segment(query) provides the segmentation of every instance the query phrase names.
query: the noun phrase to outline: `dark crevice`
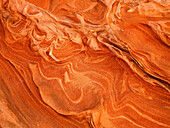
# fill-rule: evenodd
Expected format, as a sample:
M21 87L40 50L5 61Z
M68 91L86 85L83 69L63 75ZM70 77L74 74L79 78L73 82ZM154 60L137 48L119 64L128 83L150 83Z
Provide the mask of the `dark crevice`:
M140 64L130 53L130 52L121 48L115 44L109 41L107 41L107 43L120 50L129 54L132 59L133 62L145 73L151 78L156 80L163 84L164 86L167 90L168 91L170 92L170 84L167 82L163 80L152 75L145 71L145 70Z
M134 57L132 57L130 53L129 53L133 60L136 65L145 73L151 78L156 80L163 84L168 90L169 92L170 90L170 84L167 82L163 80L152 75L145 71L145 70Z

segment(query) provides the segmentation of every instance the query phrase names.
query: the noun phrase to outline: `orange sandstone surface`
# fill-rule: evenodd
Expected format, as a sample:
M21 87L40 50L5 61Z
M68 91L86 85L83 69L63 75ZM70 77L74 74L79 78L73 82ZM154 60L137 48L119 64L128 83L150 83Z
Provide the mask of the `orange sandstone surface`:
M170 128L170 0L0 0L0 128Z

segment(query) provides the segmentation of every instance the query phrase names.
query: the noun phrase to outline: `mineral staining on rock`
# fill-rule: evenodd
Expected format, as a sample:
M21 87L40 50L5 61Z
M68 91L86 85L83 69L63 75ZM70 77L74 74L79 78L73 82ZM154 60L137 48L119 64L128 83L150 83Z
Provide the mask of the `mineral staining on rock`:
M50 0L1 0L0 3L0 127L5 128L34 128L38 127L43 128L140 128L166 128L170 127L170 55L170 4L168 0L153 0L151 1L139 0Z

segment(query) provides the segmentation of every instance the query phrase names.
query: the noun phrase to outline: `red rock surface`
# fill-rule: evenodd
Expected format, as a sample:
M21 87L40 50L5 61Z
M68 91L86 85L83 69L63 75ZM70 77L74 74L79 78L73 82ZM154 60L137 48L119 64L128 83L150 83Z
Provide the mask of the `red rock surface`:
M4 128L102 128L170 128L170 19L170 0L25 0L0 0L0 127Z

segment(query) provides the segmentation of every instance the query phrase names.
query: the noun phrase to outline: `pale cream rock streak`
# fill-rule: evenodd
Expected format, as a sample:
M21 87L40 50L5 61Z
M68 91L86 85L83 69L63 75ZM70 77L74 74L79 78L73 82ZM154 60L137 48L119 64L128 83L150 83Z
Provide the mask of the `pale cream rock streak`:
M94 2L90 4L89 8L86 9L82 12L86 12L94 8L97 4L97 2Z
M99 79L100 77L103 78L103 77L101 74L99 77L99 74L93 71L88 71L81 73L77 72L73 67L73 63L70 62L68 65L68 71L65 72L65 82L72 82L75 86L77 82L79 85L83 83L85 88L88 84L89 87L91 84L92 83L88 82L89 80L93 82L98 83L103 89L104 90L105 90L104 92L106 93L106 90L105 89L101 84L96 81L92 80L90 80L90 79L86 77L86 78L84 78L85 76L83 75L90 74L97 75ZM93 110L89 112L92 113L93 113L93 117L95 120L99 120L100 116L101 115L97 112L93 112L95 111ZM69 79L71 78L68 76L73 75L73 79ZM107 80L108 84L109 84L109 82L111 81ZM74 76L75 75L78 77L74 78ZM80 75L80 79L78 78ZM87 84L87 85L85 84L86 82ZM69 70L69 74L68 72ZM82 80L81 78L82 76Z
M119 2L116 9L115 14L119 20L120 18L121 20L121 4L122 0L119 0Z
M146 73L142 71L142 69L138 66L137 65L134 61L130 61L129 57L130 58L132 59L130 60L134 59L133 57L126 53L123 53L125 52L118 50L121 52L116 52L118 51L114 49L118 49L112 46L111 45L101 41L103 43L107 46L108 46L109 49L113 52L120 58L124 60L129 66L131 70L132 70L137 74L145 81L147 81L147 82L155 85L156 84L160 85L161 86L167 90L169 93L170 91L169 87L166 86L162 83L156 80L149 77L148 77ZM143 60L144 60L144 58L140 58ZM101 40L101 38L98 39ZM139 63L141 66L140 62ZM119 54L120 53L122 54Z
M101 50L98 44L96 37L92 36L89 36L88 39L87 43L90 47L92 50Z
M69 35L71 40L76 43L82 45L84 45L82 43L82 39L80 34L74 30L73 30L69 28L65 28L65 30Z
M37 26L41 29L39 30L43 30L45 31L47 35L46 38L40 37L42 38L41 41L36 41L32 38L34 44L39 45L34 49L38 49L39 47L39 50L38 50L40 54L41 55L47 60L49 60L46 54L47 50L51 49L50 50L49 55L56 61L58 62L62 60L59 59L57 58L53 55L53 51L54 49L53 47L54 45L56 49L57 46L61 46L65 44L65 46L68 42L68 37L64 35L64 33L57 28L58 27L53 24L46 26L46 24L42 26L39 26L37 22ZM82 45L82 41L81 36L80 34L76 32L77 33L66 27L64 28L67 33L69 33L70 37L71 40L76 43ZM48 41L54 37L58 38L56 39L58 40L54 41L51 43L49 48L42 48L39 46L40 45L42 40L44 40ZM36 35L34 31L33 32L34 36L37 37L39 37L34 35ZM41 20L45 20L46 19L42 19L43 17L43 15L41 19ZM61 43L59 44L58 41L63 43ZM67 59L71 57L66 57L68 58L64 58ZM70 33L71 31L73 32L71 33Z
M85 30L85 26L86 22L85 22L83 17L81 15L77 14L76 15L77 17L80 21L82 25L83 34L84 33L86 33L87 34Z
M29 4L31 5L26 5L23 11L23 14L27 16L29 18L34 21L39 28L41 30L45 31L47 35L46 38L43 36L41 37L36 34L34 28L33 31L34 38L32 38L32 36L33 35L29 34L33 42L32 43L36 45L34 48L35 50L38 49L38 52L47 60L49 60L47 55L46 54L47 50L49 50L49 48L41 48L39 45L42 43L40 42L44 40L48 41L54 37L57 37L61 43L66 41L64 40L68 38L62 34L61 34L60 30L55 25L50 22L49 24L45 24L40 26L35 19L37 19L36 15L37 16L39 17L39 22L41 22L47 20L43 17L47 15L45 13L42 13L38 10L42 10L40 8L33 6L35 5ZM69 30L65 25L64 28L66 31L70 36L70 38L72 41L81 45L83 45L82 42L81 35L77 32L73 34L70 34L70 31L67 30ZM82 16L78 14L76 14L77 18L80 20L83 27L83 31L85 32L85 26L83 26L88 24L84 21L84 20ZM51 43L50 48L50 54L49 54L52 58L58 62L58 61L62 61L61 60L55 57L52 53L53 49L51 45L52 45ZM28 10L33 7L35 7L34 11L37 13L35 15L29 15ZM95 46L90 43L90 47L92 47L94 49L98 49L97 43ZM56 43L55 47L56 47L58 43L57 42L59 41L55 41ZM50 15L46 17L50 18L48 17L50 16L51 18L51 15ZM92 41L93 42L95 42L93 38ZM17 8L19 8L21 5L19 7L19 4ZM82 46L82 50L84 49ZM34 39L35 37L37 40ZM54 20L56 20L55 17ZM70 57L66 58L67 59ZM42 11L44 12L44 10ZM31 17L33 16L33 18ZM94 27L96 27L95 25ZM58 31L56 30L58 29ZM21 9L20 10L21 12Z
M39 66L38 66L35 64L30 64L30 67L33 71L36 67L37 68L42 76L43 77L48 80L54 80L58 81L63 91L67 97L71 102L76 104L80 102L83 97L83 92L82 88L80 88L81 90L81 96L78 98L79 99L75 101L71 99L67 93L64 88L66 88L64 86L66 85L63 85L61 78L55 77L50 77L50 78L45 76L40 69ZM82 81L78 81L80 80L74 82L77 82L78 84L82 84Z
M82 75L87 76L89 74L94 74L92 75L97 77L95 78L99 78L100 80L100 78L105 80L108 82L104 84L106 84L104 87L100 82L98 82L95 80L91 79L90 81L98 84L98 86L99 84L102 89L103 91L104 89L104 94L108 93L107 92L106 87L105 86L107 85L107 87L111 87L111 84L114 82L112 81L114 80L110 79L104 75L99 73L99 72L91 71L87 70L89 71L84 71L82 74ZM73 74L75 73L79 73L78 72L74 70L73 66L74 65L70 62L68 66L69 72ZM107 75L111 77L109 78L112 78L112 75L107 72L99 71L103 73L109 74ZM108 90L113 90L110 88L108 88Z
M81 102L81 101L83 97L83 90L84 89L80 88L81 92L81 96L76 100L72 100L67 93L64 88L64 86L61 81L61 79L59 82L61 86L62 89L67 97L71 102L76 104Z
M128 73L127 72L123 72L123 78L121 88L121 94L123 94L127 89L126 81L128 80ZM117 78L118 78L118 77L117 76Z
M70 70L67 70L71 73L69 74L72 75L72 79L69 81L71 81L71 85L72 84L78 88L82 89L83 88L91 85L92 84L91 79L84 75L84 71L83 73L78 72L74 70L72 64L70 65L68 65L68 69ZM79 86L76 85L81 85Z
M159 122L149 116L148 116L145 114L141 112L136 108L132 105L128 103L126 103L126 104L121 106L117 108L115 105L115 101L114 101L112 96L110 97L112 102L111 101L112 108L114 111L118 111L125 108L125 107L129 107L136 112L141 116L146 119L150 120L150 121L158 124L165 127L169 127L170 126L161 122ZM127 119L128 121L129 119L127 117L123 116L123 118ZM114 116L113 120L115 118ZM122 117L121 115L120 117Z
M41 35L41 36L36 33L35 29L33 30L33 34L34 38L38 41L37 42L39 42L45 39L45 35ZM35 42L34 44L36 44ZM38 43L38 44L39 44L40 43Z
M70 23L71 27L79 28L79 31L70 30L64 25L61 23L66 23L63 19L57 19L55 16L44 10L31 4L29 6L27 2L21 0L15 1L16 0L11 0L10 5L15 12L18 8L20 13L22 13L29 18L30 17L31 21L42 31L46 32L46 36L39 36L33 28L29 31L30 40L32 38L32 44L36 45L35 49L37 49L40 55L44 57L48 62L51 56L56 62L70 58L68 57L63 59L57 58L57 54L53 54L55 49L56 51L66 45L71 40L78 44L83 45L81 34L85 34L82 36L88 37L88 43L89 47L93 50L99 50L99 46L97 40L104 44L113 52L122 59L126 61L132 70L138 74L145 80L155 85L156 80L152 80L146 76L146 74L141 71L132 60L135 58L129 57L130 53L126 56L122 51L105 42L100 38L95 38L97 35L90 33L101 29L101 26L91 25L85 22L84 16L76 13L75 14L80 21L80 24ZM94 70L88 67L86 71L81 71L81 67L82 66L82 70L85 69L86 64L80 66L79 70L73 67L78 64L74 63L69 63L65 72L63 78L55 77L47 77L42 71L38 64L29 64L34 76L40 73L40 78L42 75L42 79L47 82L54 81L54 86L59 84L66 96L71 102L76 104L80 102L83 97L83 88L90 87L94 82L101 86L106 94L108 93L107 96L111 98L111 103L113 109L113 113L105 113L107 112L105 108L102 109L104 114L101 117L101 122L97 122L108 128L112 128L111 119L115 120L121 118L127 120L133 124L137 127L143 127L139 125L139 124L125 116L121 116L121 115L114 117L114 111L118 111L122 109L130 108L137 113L136 115L144 118L156 124L167 127L169 126L165 124L156 120L155 119L161 115L165 115L160 112L157 117L155 113L148 112L154 117L147 115L146 109L142 109L142 104L145 102L144 99L139 103L141 106L133 105L126 95L118 101L117 100L117 92L115 83L117 82L118 77L113 78L112 74L103 71L96 71L100 69L96 69ZM113 0L102 0L108 7L106 16L108 25L104 25L103 29L109 33L114 37L114 31L118 30L123 31L115 24L114 20L117 19L117 20L121 19L120 11L122 7L121 2L125 2L121 0L119 1ZM81 89L81 96L76 100L72 100L67 93L66 86L70 86ZM145 98L152 99L151 97L147 97L146 90L141 86L139 89L140 84L135 84L133 85L129 85L132 93L138 94L145 97ZM138 11L144 11L144 15L148 15L157 13L157 11L147 12L149 6L144 3L141 4L139 3ZM127 82L128 77L124 71L123 77L122 87L121 94L127 90L126 81L128 85L132 83ZM54 38L52 37L57 37L48 46L44 48L39 45L43 42L41 41L47 42ZM10 32L15 36L23 36L28 32L22 31L20 34L16 35L17 33L11 29ZM159 29L161 33L167 32L158 26L156 22L155 29ZM113 4L116 4L115 12L111 12ZM157 6L154 3L151 7L155 10ZM110 41L115 44L118 40L115 35L115 42ZM161 7L158 11L161 11L161 13L165 13L164 12ZM157 112L161 111L158 109L157 111L152 108L149 109ZM144 63L143 66L153 69ZM38 16L39 23L34 19ZM140 60L144 62L144 59L139 56ZM36 10L29 10L31 6ZM88 9L93 8L94 5L91 5ZM47 19L50 19L52 21L48 23ZM114 17L110 17L110 13L114 13L111 15ZM69 38L64 35L69 34ZM156 61L156 56L155 58L150 58ZM90 75L95 75L91 79ZM47 56L47 50L50 53ZM104 84L100 81L103 81L107 84ZM30 15L35 12L34 16ZM117 103L121 102L122 106ZM98 64L96 60L94 64ZM94 86L95 90L98 86ZM147 60L148 56L145 60L149 61L151 60ZM7 23L7 25L10 30L10 25L9 27ZM161 107L165 109L165 106ZM14 6L17 2L16 7ZM151 26L152 23L148 24ZM153 2L152 0L149 4ZM131 11L136 11L135 9ZM88 58L86 56L86 61ZM53 94L56 96L58 94ZM134 51L131 54L132 54L136 51ZM31 12L29 15L29 11ZM42 23L46 21L46 23ZM29 26L33 26L32 24ZM49 99L45 97L47 100ZM144 124L145 126L148 124Z
M53 44L52 46L51 44L50 49L49 55L57 62L61 61L61 60L56 58L53 54L52 51L53 53Z
M36 8L33 8L33 6L27 4L24 9L23 14L27 16L32 19L34 19L35 17L35 19L39 18L43 16L43 13ZM34 13L36 14L31 14L27 11L32 11L30 12Z
M69 77L67 70L64 74L64 77L65 83L71 82L71 81Z
M50 50L49 55L50 56L57 62L61 62L60 61L66 60L74 56L75 56L75 54L72 55L64 58L65 59L60 59L54 56L53 54L53 50L57 50L53 48L55 47L53 42L50 46ZM81 50L76 54L76 55L78 54L82 51Z
M103 123L101 124L105 126L103 127L112 128L113 126L113 125L111 121L109 120L120 119L122 118L125 119L130 122L137 126L137 127L144 128L146 128L138 124L124 116L120 116L112 117L108 114L107 109L105 110L103 104L102 107L104 109L102 109L100 121ZM116 109L112 107L114 110L114 111L118 111L120 109ZM102 119L105 121L107 118L107 122L103 122ZM107 104L104 105L106 105L106 109L107 108ZM125 104L128 106L131 106L127 104ZM113 102L112 103L113 105Z

